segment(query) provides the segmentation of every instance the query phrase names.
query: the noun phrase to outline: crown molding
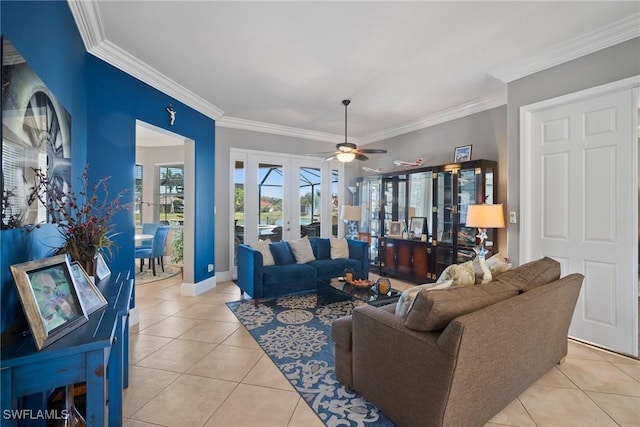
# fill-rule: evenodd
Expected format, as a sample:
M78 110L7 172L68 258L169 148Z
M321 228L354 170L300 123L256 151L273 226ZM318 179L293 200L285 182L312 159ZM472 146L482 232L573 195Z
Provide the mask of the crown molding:
M533 57L528 58L488 71L490 75L506 83L516 80L575 59L640 36L640 12L627 17L603 27L562 43Z
M252 131L279 135L312 140L328 142L336 144L344 141L344 135L340 135L320 132L274 124L224 116L216 121L216 126L221 127ZM349 142L358 143L357 138L348 137Z
M106 39L96 2L92 0L86 1L68 0L73 16L87 50L91 54L115 67L206 115L216 120L224 115L224 111L217 107L183 86L177 83Z
M361 145L364 145L388 139L397 136L408 133L439 124L504 105L507 103L507 95L505 91L481 98L429 115L417 120L392 128L385 129L380 131L369 134L359 140Z

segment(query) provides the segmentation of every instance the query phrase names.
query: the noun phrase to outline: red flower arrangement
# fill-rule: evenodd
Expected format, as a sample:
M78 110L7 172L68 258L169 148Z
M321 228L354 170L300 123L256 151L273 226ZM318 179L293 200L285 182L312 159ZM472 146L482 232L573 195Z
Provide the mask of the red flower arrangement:
M96 254L102 252L111 255L112 251L116 246L112 239L115 235L114 226L111 222L113 215L122 210L127 210L131 207L121 203L121 199L128 190L122 190L113 199L109 201L108 181L110 177L102 178L91 186L88 181L88 166L85 166L81 178L81 191L76 195L70 184L67 191L60 187L58 183L48 177L41 168L35 169L34 185L31 190L33 194L47 210L47 222L56 223L64 241L64 245L56 249L56 254L68 253L75 260L87 268L93 269L92 263Z

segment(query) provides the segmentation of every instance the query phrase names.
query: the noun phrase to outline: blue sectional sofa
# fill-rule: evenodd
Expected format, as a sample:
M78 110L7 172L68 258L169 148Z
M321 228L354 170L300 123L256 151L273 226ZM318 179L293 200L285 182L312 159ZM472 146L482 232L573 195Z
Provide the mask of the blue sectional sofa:
M276 265L263 266L263 257L261 252L247 245L242 244L238 245L237 264L237 283L241 290L255 299L273 297L291 293L310 291L317 289L317 279L328 279L342 276L346 268L354 269L354 279L368 278L369 268L369 246L367 242L347 239L349 251L349 258L331 259L330 239L326 238L310 238L309 241L316 259L304 264L293 263L279 264L276 256Z

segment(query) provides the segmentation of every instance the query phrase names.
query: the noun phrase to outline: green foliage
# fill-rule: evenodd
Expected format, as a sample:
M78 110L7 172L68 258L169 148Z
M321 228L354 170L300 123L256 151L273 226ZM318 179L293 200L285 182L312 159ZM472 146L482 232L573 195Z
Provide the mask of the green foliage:
M171 262L175 264L181 264L183 261L183 241L184 233L183 226L174 226L173 230L172 251Z

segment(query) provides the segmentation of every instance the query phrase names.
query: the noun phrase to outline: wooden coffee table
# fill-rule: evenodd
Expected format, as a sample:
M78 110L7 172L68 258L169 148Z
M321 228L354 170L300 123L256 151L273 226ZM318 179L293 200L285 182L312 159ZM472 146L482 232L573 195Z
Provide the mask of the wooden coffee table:
M381 306L396 303L400 297L401 291L393 289L387 294L379 295L375 286L369 289L351 285L344 280L337 278L332 279L322 279L317 281L317 285L318 305L324 305L335 302L350 300L359 300L374 306Z

